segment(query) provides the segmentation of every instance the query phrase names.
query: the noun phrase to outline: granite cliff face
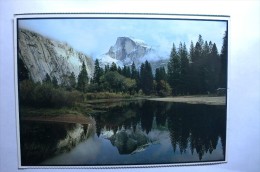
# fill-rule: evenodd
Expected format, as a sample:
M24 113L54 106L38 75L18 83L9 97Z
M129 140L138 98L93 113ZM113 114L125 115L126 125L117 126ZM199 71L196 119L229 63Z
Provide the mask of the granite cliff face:
M118 37L116 42L114 46L111 46L107 54L108 55L118 60L125 61L129 60L130 61L134 61L138 59L139 58L144 57L144 56L152 51L152 49L142 41L127 37Z
M144 43L144 41L128 37L118 37L115 44L111 46L108 52L102 55L99 59L102 65L105 65L109 64L109 65L113 62L122 67L124 65L128 66L132 64L134 62L138 68L145 60L148 60L151 64L154 70L158 67L165 66L168 61L169 60L159 55L157 51L148 45Z
M70 46L68 44L49 39L37 33L23 29L18 29L18 56L23 62L26 68L29 72L29 77L35 82L42 82L45 78L47 73L52 77L56 77L59 84L66 81L66 80L73 71L76 77L77 77L81 69L82 63L85 62L87 70L89 77L93 76L94 67L92 59L82 53L75 50Z

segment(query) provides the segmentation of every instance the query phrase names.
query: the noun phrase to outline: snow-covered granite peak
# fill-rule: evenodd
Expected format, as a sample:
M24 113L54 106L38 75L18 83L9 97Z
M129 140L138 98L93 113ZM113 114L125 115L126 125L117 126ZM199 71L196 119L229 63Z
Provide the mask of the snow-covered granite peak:
M124 65L128 66L132 64L134 62L138 68L143 62L147 60L149 61L154 69L155 71L156 67L165 66L166 62L168 58L163 57L154 49L150 46L148 45L142 40L130 37L118 37L115 44L109 48L108 52L104 54L99 57L98 58L102 66L109 64L109 65L113 62L122 67Z

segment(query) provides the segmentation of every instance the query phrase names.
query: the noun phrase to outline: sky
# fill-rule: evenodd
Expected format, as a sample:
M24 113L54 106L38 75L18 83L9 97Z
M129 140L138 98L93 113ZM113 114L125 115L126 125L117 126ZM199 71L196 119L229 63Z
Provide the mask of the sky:
M111 46L115 44L117 37L126 36L142 40L148 45L156 49L161 53L168 56L170 53L173 42L178 47L180 42L185 43L188 50L192 40L194 44L197 42L199 34L201 34L204 41L216 43L219 53L221 50L224 34L227 27L225 22L221 21L190 20L180 20L144 19L95 19L91 18L85 19L81 18L75 19L70 18L64 19L57 19L53 18L51 19L20 19L18 23L18 27L27 29L38 33L49 38L66 43L73 47L73 48L90 56L96 58L107 52Z

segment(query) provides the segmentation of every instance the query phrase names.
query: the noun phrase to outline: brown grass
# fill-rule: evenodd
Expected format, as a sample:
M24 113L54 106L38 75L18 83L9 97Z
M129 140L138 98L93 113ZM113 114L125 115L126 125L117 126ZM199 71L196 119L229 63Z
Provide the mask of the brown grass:
M95 120L93 118L84 116L82 115L66 114L67 115L51 116L43 116L45 115L39 116L35 116L25 117L21 118L21 120L32 121L49 122L69 123L87 124L95 124Z

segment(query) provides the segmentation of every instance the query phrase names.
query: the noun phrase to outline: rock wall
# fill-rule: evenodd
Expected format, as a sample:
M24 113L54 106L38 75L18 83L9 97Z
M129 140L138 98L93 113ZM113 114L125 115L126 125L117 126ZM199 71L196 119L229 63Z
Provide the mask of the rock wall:
M135 61L138 59L142 57L148 53L152 50L150 47L145 44L141 42L136 41L128 37L118 37L116 42L114 46L111 46L108 53L107 54L111 56L111 57L122 61L127 59L128 57L131 61Z
M66 79L73 71L76 77L77 77L81 69L82 63L85 62L87 70L89 77L93 77L94 65L93 60L89 57L82 53L75 50L70 46L68 44L56 41L45 37L37 33L27 30L19 28L18 31L18 58L21 58L25 66L29 72L29 76L33 81L38 82L42 82L45 78L47 73L52 77L56 77L59 84L66 81Z

